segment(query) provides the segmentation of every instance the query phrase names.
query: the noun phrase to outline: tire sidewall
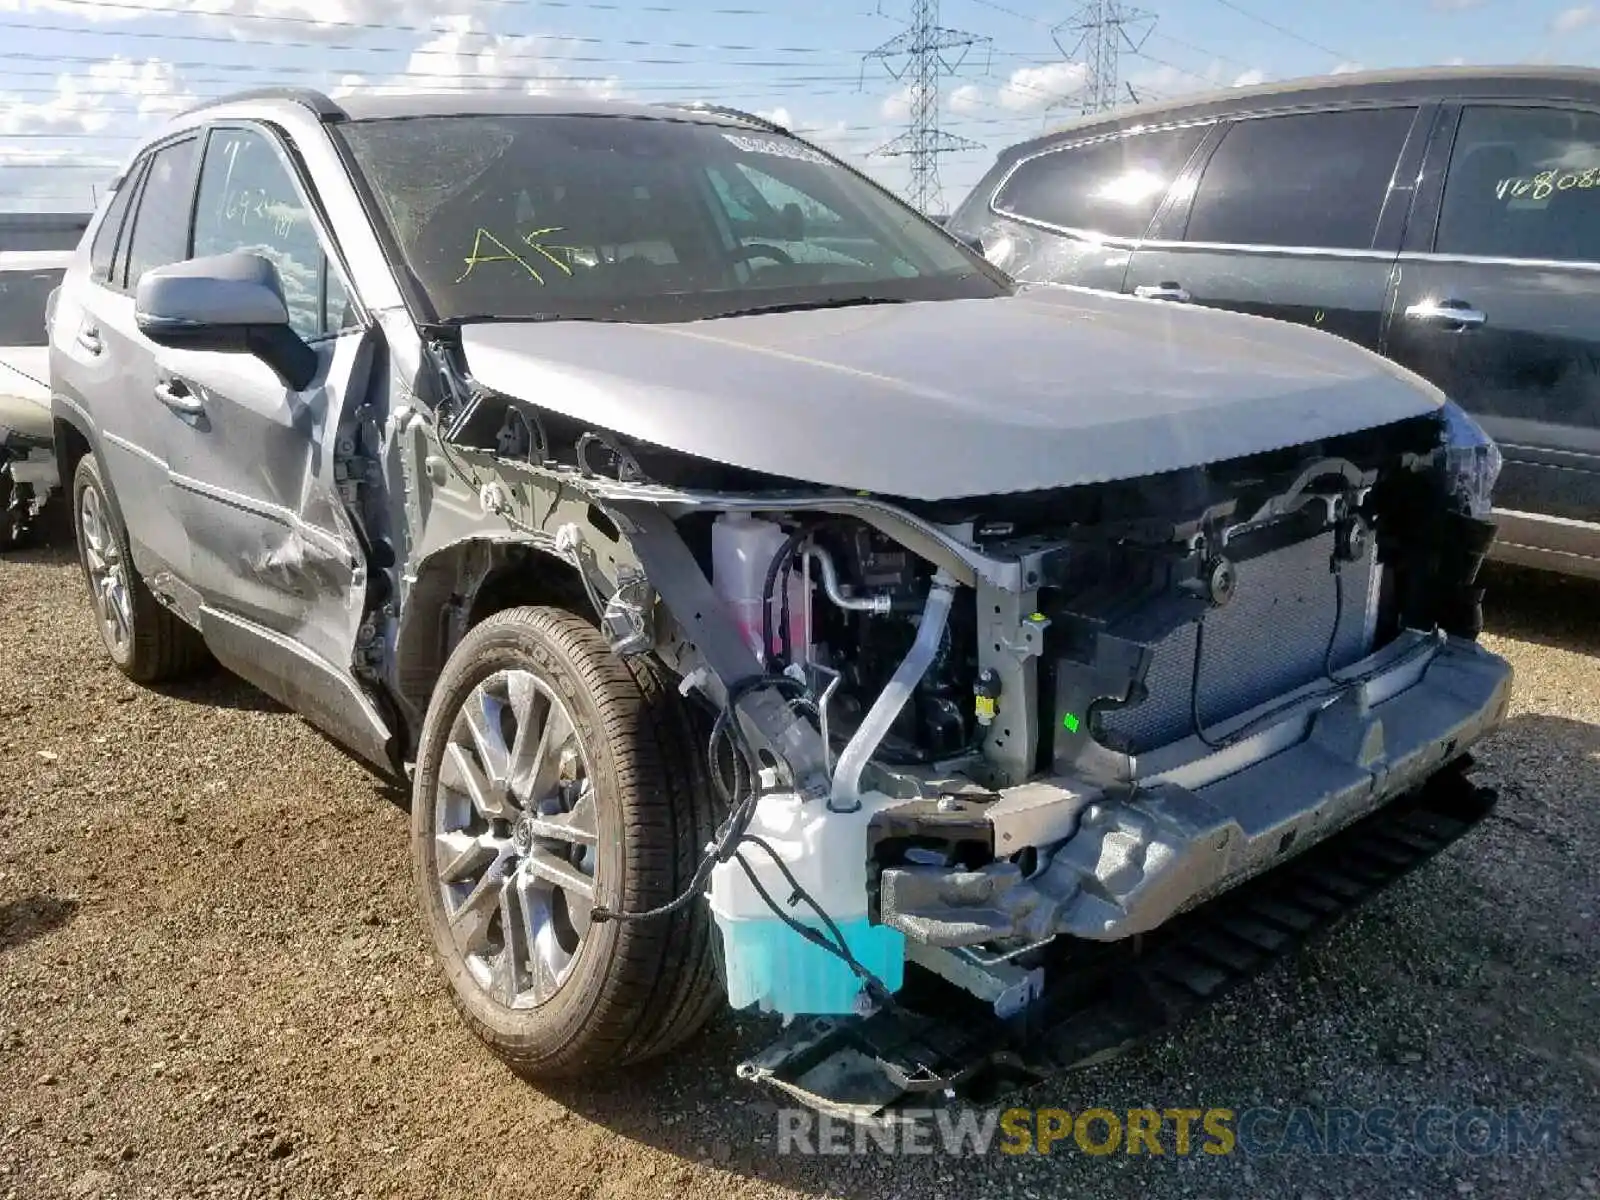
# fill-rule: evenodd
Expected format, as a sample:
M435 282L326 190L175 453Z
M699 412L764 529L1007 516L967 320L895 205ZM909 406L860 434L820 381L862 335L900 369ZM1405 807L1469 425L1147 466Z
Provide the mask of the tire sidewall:
M456 1004L492 1044L525 1059L551 1057L582 1039L583 1031L598 1015L623 927L614 921L590 925L570 974L554 996L536 1009L511 1011L484 993L456 949L438 884L434 830L440 764L451 729L464 702L477 685L501 670L528 670L562 699L576 726L592 781L596 811L596 904L616 907L626 903L629 891L618 766L596 703L578 668L544 622L537 627L492 618L467 636L450 658L435 689L424 723L413 788L412 829L414 882L423 919Z

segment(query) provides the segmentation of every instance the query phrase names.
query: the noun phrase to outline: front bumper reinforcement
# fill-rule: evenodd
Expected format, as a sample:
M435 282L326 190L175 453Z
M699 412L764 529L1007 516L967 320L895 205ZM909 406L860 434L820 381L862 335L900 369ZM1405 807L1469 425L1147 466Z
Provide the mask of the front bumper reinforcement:
M1010 1091L1108 1058L1186 1019L1199 1009L1336 924L1366 900L1447 848L1491 813L1496 796L1469 778L1470 758L1460 757L1414 792L1366 817L1301 854L1142 936L1113 943L1062 940L1049 947L1043 994L1013 1017L1002 1021L986 1004L935 981L931 990L912 975L896 1006L865 1017L799 1019L776 1043L738 1067L741 1078L770 1084L805 1106L850 1119L889 1119L899 1110L925 1110L953 1103L991 1105Z

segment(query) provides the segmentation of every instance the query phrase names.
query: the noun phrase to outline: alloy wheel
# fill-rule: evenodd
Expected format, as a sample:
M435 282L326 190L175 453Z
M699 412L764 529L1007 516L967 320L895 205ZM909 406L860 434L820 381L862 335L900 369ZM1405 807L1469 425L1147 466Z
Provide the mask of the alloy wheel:
M590 768L569 710L545 682L527 670L503 670L475 686L454 719L439 772L434 827L436 872L454 943L475 983L500 1004L512 1009L535 1008L551 999L570 975L588 933L595 894L597 823Z
M82 489L79 514L85 566L93 605L109 646L118 654L125 654L133 636L133 612L126 565L123 559L120 542L111 523L105 503L98 489L92 485Z

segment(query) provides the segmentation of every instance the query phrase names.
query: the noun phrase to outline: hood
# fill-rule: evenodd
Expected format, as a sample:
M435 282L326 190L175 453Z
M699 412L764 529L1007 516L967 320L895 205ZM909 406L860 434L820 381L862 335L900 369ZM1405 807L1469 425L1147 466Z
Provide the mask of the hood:
M1271 320L1065 287L1041 287L1008 297L800 311L667 324L554 322L467 325L461 330L467 366L479 383L504 394L647 443L732 465L825 485L922 501L1090 484L1189 467L1369 428L1435 411L1444 399L1436 389L1380 357L1331 335Z

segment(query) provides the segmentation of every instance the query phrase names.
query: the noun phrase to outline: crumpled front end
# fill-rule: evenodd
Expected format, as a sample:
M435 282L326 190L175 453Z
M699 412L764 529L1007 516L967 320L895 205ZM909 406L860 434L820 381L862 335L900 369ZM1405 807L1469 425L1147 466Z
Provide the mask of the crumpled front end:
M896 1021L901 1032L972 1011L1007 1029L1075 979L1087 947L1131 947L1356 828L1460 775L1472 747L1505 718L1511 669L1480 646L1478 570L1495 531L1485 516L1497 460L1491 443L1452 405L1367 429L1162 474L1029 492L918 501L826 488L717 464L479 390L450 428L462 463L488 480L482 503L576 568L617 653L658 655L716 718L710 759L730 814L708 852L705 886L731 1005L838 1023Z

